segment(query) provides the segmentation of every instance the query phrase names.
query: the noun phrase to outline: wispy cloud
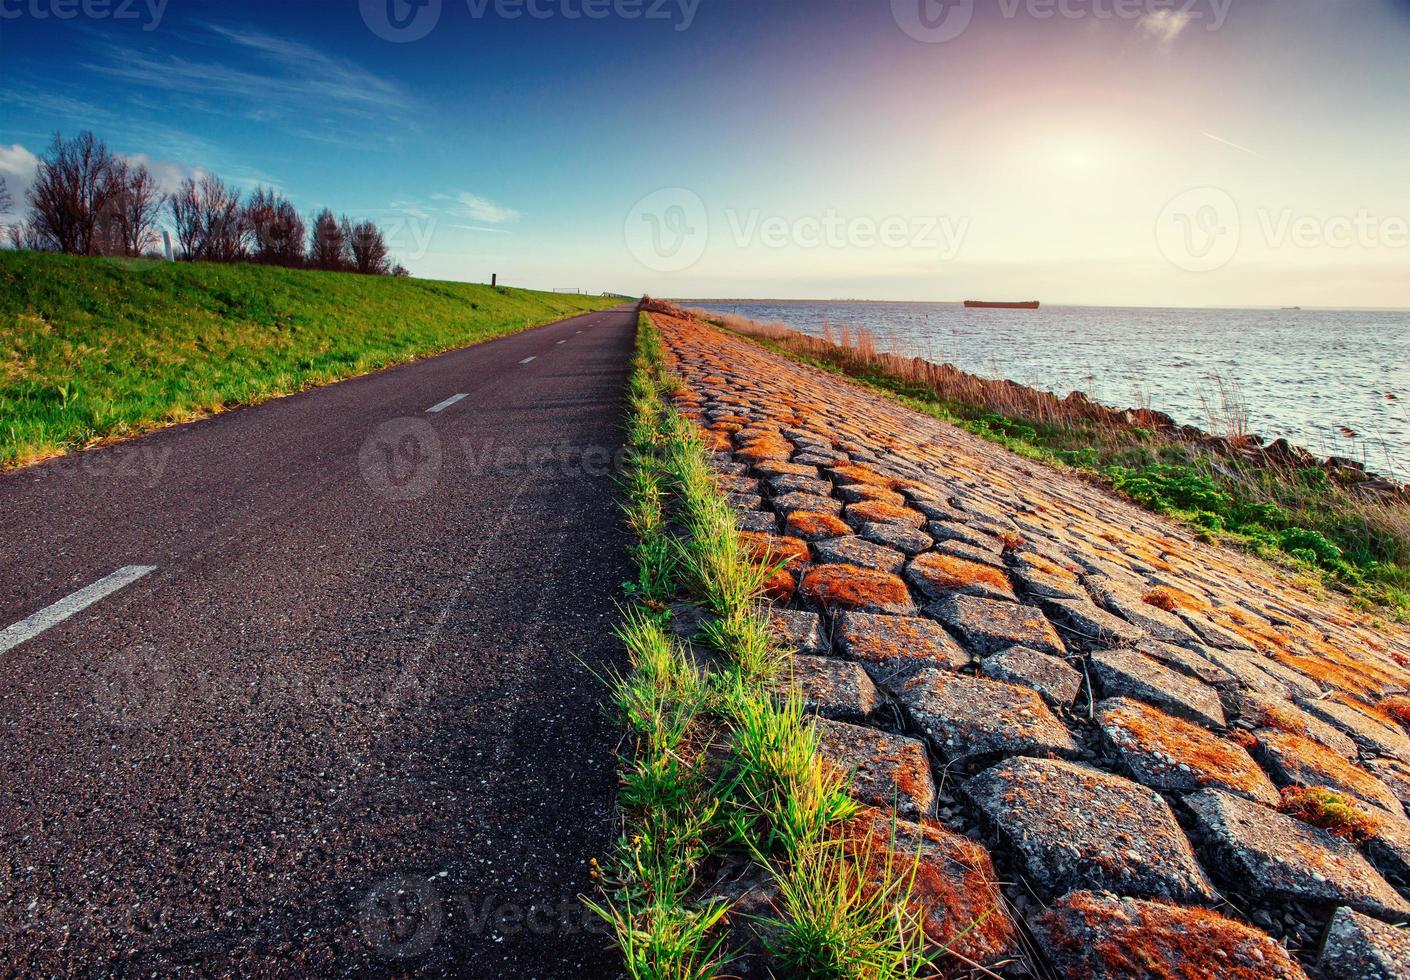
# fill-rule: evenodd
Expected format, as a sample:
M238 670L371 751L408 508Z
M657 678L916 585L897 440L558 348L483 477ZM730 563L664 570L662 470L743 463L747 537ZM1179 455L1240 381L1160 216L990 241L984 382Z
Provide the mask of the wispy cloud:
M160 93L165 102L183 98L191 109L278 125L297 135L338 143L349 122L405 118L413 103L401 86L351 62L326 53L306 43L259 32L209 24L202 33L190 37L179 54L141 50L104 43L97 45L98 57L82 65L93 73Z
M485 197L468 192L463 191L453 195L439 194L433 195L433 199L454 202L448 212L454 216L466 218L485 225L494 225L517 221L520 217L520 213L514 209L500 205Z
M10 146L0 145L0 177L4 178L16 214L25 208L25 195L32 183L38 163L38 159L35 154L22 145L14 144ZM0 212L0 218L8 217L4 212Z
M1251 149L1234 142L1208 132L1203 132L1200 134L1208 139L1250 155L1261 159L1262 155Z
M511 232L507 229L484 226L461 224L452 224L448 227L470 231L500 234L511 234Z
M1193 18L1190 12L1170 9L1162 9L1142 15L1137 24L1145 36L1163 45L1170 45L1192 22Z

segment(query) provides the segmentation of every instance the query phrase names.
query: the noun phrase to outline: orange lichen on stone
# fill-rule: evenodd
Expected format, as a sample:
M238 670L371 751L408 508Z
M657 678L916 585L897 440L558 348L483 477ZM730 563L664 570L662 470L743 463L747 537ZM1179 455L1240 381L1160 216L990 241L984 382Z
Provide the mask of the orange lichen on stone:
M891 489L892 480L868 468L857 465L846 465L833 468L832 472L839 482L846 484L855 483L869 484Z
M756 561L769 566L783 565L788 568L796 568L801 564L809 561L810 555L807 543L802 539L794 537L787 537L761 532L741 531L739 537L746 553Z
M922 578L938 589L958 590L977 585L986 585L1002 592L1011 591L1011 585L1006 574L992 566L938 552L927 552L917 557L910 565L910 573Z
M777 602L786 602L791 599L796 589L796 582L794 576L785 569L779 568L772 572L762 583L762 591L765 597Z
M810 539L851 535L852 528L840 518L834 515L811 511L794 511L788 515L785 529L788 534Z
M897 576L846 564L830 564L813 567L805 574L801 586L802 595L830 608L891 610L911 606L909 591L904 582Z
M981 844L930 821L915 823L897 820L890 814L870 807L831 831L835 838L845 841L845 849L861 869L870 889L880 888L886 880L909 880L908 896L920 919L929 950L943 950L937 965L942 976L969 975L974 964L994 964L1012 957L1017 950L1019 932L1006 911L990 855Z
M1020 550L1025 546L1026 542L1022 534L1016 531L1004 531L999 535L999 539L1005 551L1016 551Z
M1406 728L1410 729L1410 695L1396 694L1383 698L1377 705L1380 713Z
M1336 836L1353 843L1361 843L1375 836L1376 826L1354 799L1326 788L1289 786L1282 790L1281 811L1304 822L1328 831Z
M1217 977L1221 980L1292 980L1306 975L1281 945L1252 927L1205 909L1080 891L1067 894L1039 917L1035 925L1046 947L1068 977L1141 977L1153 980L1192 980Z
M925 523L925 516L917 511L908 508L877 500L866 500L849 505L846 510L847 516L859 521L898 524L906 524L917 528Z
M1109 710L1102 710L1102 727L1112 730L1114 742L1129 744L1143 752L1170 760L1170 766L1188 769L1196 784L1225 786L1239 790L1254 798L1264 797L1270 803L1272 788L1263 772L1243 748L1213 734L1202 727L1164 713L1140 701L1126 700Z

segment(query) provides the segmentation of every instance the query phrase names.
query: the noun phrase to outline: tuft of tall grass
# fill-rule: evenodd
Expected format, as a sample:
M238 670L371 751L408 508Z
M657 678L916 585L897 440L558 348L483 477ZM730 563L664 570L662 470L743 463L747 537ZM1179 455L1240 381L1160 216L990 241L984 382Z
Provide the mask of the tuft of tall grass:
M799 696L776 699L772 686L789 654L772 640L760 593L768 568L760 569L745 549L694 426L665 403L677 383L666 374L659 336L643 314L629 390L628 470L622 481L624 515L634 534L638 576L626 589L640 604L627 610L616 632L628 652L629 670L611 679L615 704L632 742L619 767L619 801L628 825L607 863L595 869L603 896L587 904L612 927L628 975L635 978L703 978L717 976L729 957L722 928L727 906L696 901L698 874L710 861L740 853L764 864L781 881L787 920L780 960L821 976L906 977L924 936L917 921L893 909L893 902L910 909L906 888L896 885L863 893L838 883L860 878L837 863L816 864L839 822L857 813L842 776L823 762ZM669 633L670 602L682 588L711 615L699 637L720 656L707 670ZM859 966L862 972L830 973L828 963Z

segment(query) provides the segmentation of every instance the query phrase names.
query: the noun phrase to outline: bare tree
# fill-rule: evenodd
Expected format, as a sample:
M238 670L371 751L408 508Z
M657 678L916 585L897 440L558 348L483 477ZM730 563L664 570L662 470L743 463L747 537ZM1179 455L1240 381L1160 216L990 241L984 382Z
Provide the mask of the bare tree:
M198 180L187 178L168 201L182 256L187 260L225 262L240 260L248 255L248 232L238 193L218 178L207 175Z
M40 159L34 182L28 193L31 210L30 224L37 239L44 247L79 254L97 254L100 242L99 221L117 190L115 179L115 159L91 131L85 131L67 142L56 132L46 157Z
M25 243L27 224L18 222L9 225L5 228L7 238L12 248L17 250L25 247Z
M363 274L378 275L386 275L390 270L389 256L383 235L375 223L367 220L355 226L352 230L349 243L356 271Z
M351 231L349 223L345 217L341 222L326 208L315 217L308 255L309 263L316 268L327 270L347 270L351 265L349 242Z
M144 164L133 165L120 159L115 166L116 192L110 200L105 218L112 230L107 237L116 244L115 252L129 256L139 256L157 245L156 224L163 200L156 187L155 179Z
M0 175L0 215L9 212L13 206L13 200L8 189L6 181L4 177Z
M391 270L391 275L395 277L411 277L411 273L406 267L399 263L396 263Z
M291 202L277 194L272 188L256 188L245 206L245 217L252 243L252 256L256 261L287 266L303 265L305 242L307 231L304 222Z

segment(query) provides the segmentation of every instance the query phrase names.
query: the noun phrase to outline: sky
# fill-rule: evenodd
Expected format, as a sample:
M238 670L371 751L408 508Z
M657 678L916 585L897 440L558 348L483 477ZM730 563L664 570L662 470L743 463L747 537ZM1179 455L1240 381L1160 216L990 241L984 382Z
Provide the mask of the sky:
M396 257L418 276L520 285L684 297L860 298L901 300L1038 299L1050 304L1410 308L1410 0L504 0L349 0L219 3L196 0L0 0L0 172L19 201L51 136L91 128L116 152L145 161L168 187L194 173L214 173L245 188L272 185L309 214L326 206L386 228Z

